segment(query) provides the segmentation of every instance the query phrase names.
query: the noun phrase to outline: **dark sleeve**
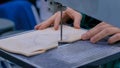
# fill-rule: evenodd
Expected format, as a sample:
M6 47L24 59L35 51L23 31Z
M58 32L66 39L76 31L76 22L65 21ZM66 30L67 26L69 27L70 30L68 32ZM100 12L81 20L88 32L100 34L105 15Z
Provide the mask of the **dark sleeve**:
M101 22L101 21L89 16L85 14L82 14L83 18L82 17L81 25L80 25L82 28L89 29L93 28L95 26Z
M85 29L91 29L92 28L101 22L101 21L89 16L85 14L82 14L82 20L80 26L81 27ZM67 24L71 26L73 26L73 20L71 19L67 21Z

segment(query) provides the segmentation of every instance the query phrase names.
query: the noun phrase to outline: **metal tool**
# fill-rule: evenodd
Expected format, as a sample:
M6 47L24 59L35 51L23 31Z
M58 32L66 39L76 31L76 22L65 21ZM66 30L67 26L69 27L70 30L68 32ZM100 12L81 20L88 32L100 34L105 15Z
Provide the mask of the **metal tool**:
M57 4L58 11L60 11L60 41L58 43L59 45L66 44L68 43L66 42L64 42L63 39L63 20L62 15L64 10L66 10L66 7L61 4L57 2L54 3Z

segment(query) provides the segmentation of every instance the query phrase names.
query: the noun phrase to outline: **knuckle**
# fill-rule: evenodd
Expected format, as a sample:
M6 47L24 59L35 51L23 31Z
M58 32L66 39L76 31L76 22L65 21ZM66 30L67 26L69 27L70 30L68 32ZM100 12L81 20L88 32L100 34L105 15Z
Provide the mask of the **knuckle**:
M102 22L98 24L98 26L107 25L107 23L103 22Z
M100 23L102 24L106 24L108 23L102 22Z
M102 25L106 23L102 22L99 24L97 25Z
M85 34L90 37L92 35L92 31L89 31Z
M76 14L75 12L76 16L81 18L82 16L80 13L76 12Z
M119 33L115 35L115 38L118 38L120 41L120 33Z
M110 34L112 30L110 29L112 28L107 28L103 30L105 31L104 32L109 34L109 32Z
M77 15L81 17L82 16L81 13L76 12Z
M97 27L96 30L101 31L103 28L103 26L99 26L101 27Z

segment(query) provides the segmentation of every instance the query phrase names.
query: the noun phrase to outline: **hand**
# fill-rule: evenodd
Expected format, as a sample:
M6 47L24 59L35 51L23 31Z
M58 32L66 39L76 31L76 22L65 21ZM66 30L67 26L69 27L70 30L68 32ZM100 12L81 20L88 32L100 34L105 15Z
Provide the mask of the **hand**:
M74 25L75 28L80 28L80 22L82 18L82 15L76 11L68 7L67 8L64 12L63 10L63 15L62 19L63 17L63 22L65 22L69 20L69 19L73 19L74 21L73 25ZM57 30L59 26L60 22L60 12L57 12L47 20L35 26L35 29L38 30L44 29L52 25L54 25L54 29Z
M112 44L118 41L120 41L120 28L115 27L109 24L103 22L99 24L95 26L95 27L84 34L82 35L82 39L84 40L91 39L89 40L93 43L95 43L107 36L112 35L108 40L108 43Z

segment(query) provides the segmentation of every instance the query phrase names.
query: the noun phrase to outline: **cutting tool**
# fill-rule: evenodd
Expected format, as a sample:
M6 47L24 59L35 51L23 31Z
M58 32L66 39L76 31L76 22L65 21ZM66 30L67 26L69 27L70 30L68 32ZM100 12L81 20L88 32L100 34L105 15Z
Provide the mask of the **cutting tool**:
M64 42L63 39L63 20L62 15L63 17L63 11L66 10L66 6L64 6L60 3L56 2L55 3L57 6L59 12L60 10L60 41L57 43L60 45L67 44L67 42Z

